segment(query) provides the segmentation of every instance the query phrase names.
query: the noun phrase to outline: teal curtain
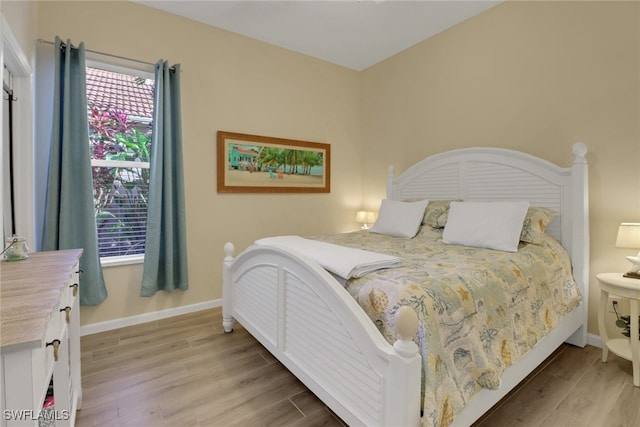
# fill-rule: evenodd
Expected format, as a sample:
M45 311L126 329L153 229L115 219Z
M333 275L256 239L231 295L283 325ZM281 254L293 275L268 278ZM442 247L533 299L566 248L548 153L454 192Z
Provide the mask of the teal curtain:
M182 142L180 87L180 64L171 66L162 60L155 64L155 86L153 139L150 156L150 178L147 217L146 240L141 296L151 296L160 290L170 292L175 289L186 290L188 286L186 235Z
M80 268L83 272L80 285L80 304L85 305L97 305L107 297L107 293L100 263L94 207L92 174L90 160L89 132L87 114L85 52L83 42L76 48L72 46L70 40L63 44L60 38L56 36L55 45L55 68L53 122L45 202L43 233L41 245L41 250L55 250L83 248L83 254L80 260Z

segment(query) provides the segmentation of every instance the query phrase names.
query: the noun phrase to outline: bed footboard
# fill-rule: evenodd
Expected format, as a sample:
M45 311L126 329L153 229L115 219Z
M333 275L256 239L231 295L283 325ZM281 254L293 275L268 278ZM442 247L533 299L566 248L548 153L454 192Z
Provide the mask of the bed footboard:
M223 270L223 327L226 332L232 332L234 319L238 321L315 394L350 426L387 426L391 425L416 426L420 424L420 403L421 357L413 340L418 326L417 314L408 307L400 312L397 325L400 338L392 347L382 336L373 323L347 291L326 271L303 256L280 248L265 246L252 246L233 259L233 244L226 243Z

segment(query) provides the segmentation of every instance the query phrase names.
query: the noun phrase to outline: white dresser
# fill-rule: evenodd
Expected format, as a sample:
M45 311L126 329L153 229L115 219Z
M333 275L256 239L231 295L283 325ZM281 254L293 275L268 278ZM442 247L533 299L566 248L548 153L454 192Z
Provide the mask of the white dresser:
M30 253L29 259L0 263L0 348L2 361L0 387L0 426L38 426L41 422L46 425L71 426L75 424L76 411L80 408L82 399L79 326L79 269L78 264L82 249ZM54 404L53 409L46 411L41 410L52 379Z

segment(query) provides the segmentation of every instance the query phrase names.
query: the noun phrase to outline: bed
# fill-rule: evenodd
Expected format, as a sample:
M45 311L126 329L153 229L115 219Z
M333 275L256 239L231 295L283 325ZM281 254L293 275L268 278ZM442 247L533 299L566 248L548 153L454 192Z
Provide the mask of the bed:
M529 206L550 209L558 213L545 229L553 242L559 241L568 253L570 275L579 295L578 300L549 324L549 330L531 343L531 348L508 363L499 362L498 377L489 377L488 386L478 387L455 404L448 402L443 405L438 390L430 390L429 357L441 350L424 347L425 316L407 304L394 305L393 332L381 333L380 321L371 317L371 307L364 307L355 300L365 278L349 281L356 287L351 289L309 256L280 245L254 244L234 258L232 243L225 244L223 267L223 326L226 332L232 332L234 320L238 321L314 393L350 426L391 426L470 425L502 398L564 342L583 347L587 339L588 264L589 248L588 221L588 175L585 144L578 143L573 146L574 161L571 167L561 167L525 153L504 149L483 147L454 150L425 158L396 177L392 166L388 170L386 199L395 201L431 200L476 202L527 201ZM441 232L422 225L417 238L442 238ZM319 240L348 245L344 237L318 236ZM469 352L455 353L456 360L469 361ZM527 254L520 245L516 253Z

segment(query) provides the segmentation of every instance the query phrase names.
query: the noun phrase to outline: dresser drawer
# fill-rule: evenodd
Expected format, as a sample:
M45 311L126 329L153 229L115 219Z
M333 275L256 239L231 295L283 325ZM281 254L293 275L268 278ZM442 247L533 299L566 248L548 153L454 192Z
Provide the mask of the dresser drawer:
M60 352L66 346L68 346L67 331L64 321L60 313L52 313L47 322L45 333L45 338L40 346L31 351L31 373L34 390L39 390L39 395L33 404L39 405L43 402L55 365L58 361Z

